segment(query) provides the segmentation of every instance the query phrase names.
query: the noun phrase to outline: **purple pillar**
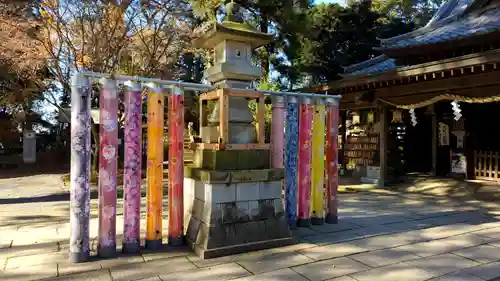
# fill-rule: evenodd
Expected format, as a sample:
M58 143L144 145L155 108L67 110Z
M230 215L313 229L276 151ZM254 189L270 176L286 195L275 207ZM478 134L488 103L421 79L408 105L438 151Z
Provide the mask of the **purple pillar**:
M140 84L133 82L127 82L128 89L125 94L124 105L125 103L124 150L124 228L123 251L129 253L138 252L140 249L140 220L142 167L141 161L142 155L141 139L142 127L142 96Z
M72 263L78 263L87 261L89 257L89 233L90 211L90 166L91 136L90 107L91 95L89 79L81 75L77 74L72 77L71 96L71 165L70 176L71 180L70 187L70 256Z

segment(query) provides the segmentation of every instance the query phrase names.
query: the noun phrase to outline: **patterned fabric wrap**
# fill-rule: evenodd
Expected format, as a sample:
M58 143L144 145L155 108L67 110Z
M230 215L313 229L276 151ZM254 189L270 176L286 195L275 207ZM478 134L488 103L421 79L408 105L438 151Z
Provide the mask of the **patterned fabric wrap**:
M70 252L76 254L88 257L89 253L89 233L90 211L90 179L91 125L90 103L91 99L89 83L87 78L74 76L73 80L79 80L73 82L71 93L71 140L70 203Z
M142 154L142 115L142 102L141 91L128 90L125 94L125 115L124 138L125 138L124 157L124 244L140 244L140 221L142 166L141 162Z
M285 139L285 205L286 213L289 225L293 228L296 227L297 215L297 178L298 144L298 139L299 125L298 121L299 105L296 98L292 96L289 100L286 106L286 116Z
M108 249L116 247L116 231L117 175L118 141L118 118L117 114L118 110L118 98L117 94L116 81L104 78L99 101L100 107L100 143L99 147L100 151L99 158L99 180L98 184L99 188L99 249Z

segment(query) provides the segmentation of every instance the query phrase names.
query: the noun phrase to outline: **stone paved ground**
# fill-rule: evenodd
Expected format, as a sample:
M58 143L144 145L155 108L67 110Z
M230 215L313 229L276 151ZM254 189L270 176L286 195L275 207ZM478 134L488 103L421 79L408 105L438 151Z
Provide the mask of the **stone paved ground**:
M0 280L95 280L201 281L205 280L270 281L314 281L325 280L348 281L410 281L415 280L466 281L493 280L500 277L500 216L497 204L487 204L476 201L454 201L441 197L380 191L340 195L340 224L296 229L295 234L300 243L292 246L208 260L199 260L187 248L167 249L161 252L119 257L114 259L100 260L96 258L90 262L76 265L68 263L68 206L67 195L61 195L56 176L35 176L30 178L0 180ZM94 210L90 233L95 237L97 228L95 212L95 200L93 200ZM122 222L119 216L118 233L122 230Z

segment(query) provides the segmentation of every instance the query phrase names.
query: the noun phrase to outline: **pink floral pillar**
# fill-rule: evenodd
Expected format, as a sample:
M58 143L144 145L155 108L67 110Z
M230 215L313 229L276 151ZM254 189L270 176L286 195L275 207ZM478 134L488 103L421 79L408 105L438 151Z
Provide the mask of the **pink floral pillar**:
M337 198L338 180L338 133L339 111L339 103L338 99L330 98L327 101L326 132L326 182L327 204L327 213L325 221L330 224L336 224L338 221L338 202Z
M127 82L128 89L125 94L125 98L124 102L125 108L124 141L124 220L124 228L123 251L129 253L140 251L140 220L142 167L141 162L142 154L142 150L141 146L142 142L141 136L142 130L142 96L140 84L133 82Z
M168 203L169 210L168 219L168 241L169 245L178 246L183 244L183 220L184 216L183 203L183 183L184 179L183 154L184 130L184 90L179 87L175 87L172 93L168 98L168 137L169 159L169 182Z
M271 136L270 140L271 154L271 168L283 168L284 162L283 163L284 153L284 125L285 100L283 96L275 96L272 106Z
M311 177L311 160L312 152L311 148L312 132L312 102L310 98L303 98L303 102L300 106L299 119L299 144L298 167L298 216L297 225L300 227L306 227L310 226L310 199Z
M98 241L98 254L102 257L113 257L116 253L116 214L117 190L116 190L118 147L118 134L117 123L118 101L116 81L105 78L101 80L102 87L99 101L100 105L100 129L99 134L100 138L99 151L99 180L98 184L99 190L99 218Z

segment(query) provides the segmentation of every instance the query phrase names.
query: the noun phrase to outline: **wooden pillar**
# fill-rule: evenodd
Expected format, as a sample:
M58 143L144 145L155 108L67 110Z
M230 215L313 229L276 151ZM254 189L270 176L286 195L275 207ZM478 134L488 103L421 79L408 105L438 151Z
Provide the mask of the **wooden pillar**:
M380 127L380 136L379 140L380 150L380 173L378 187L384 187L387 174L387 140L388 130L387 109L384 105L379 109Z
M434 177L436 175L437 163L437 118L434 105L430 105L431 118L432 142L432 164L431 173Z
M345 162L345 146L347 138L347 110L343 110L342 112L341 110L340 116L342 124L340 132L341 136L341 143L340 152L338 156L339 162L341 164L341 168L345 171L347 169L347 165ZM340 104L339 106L339 111L340 109Z

